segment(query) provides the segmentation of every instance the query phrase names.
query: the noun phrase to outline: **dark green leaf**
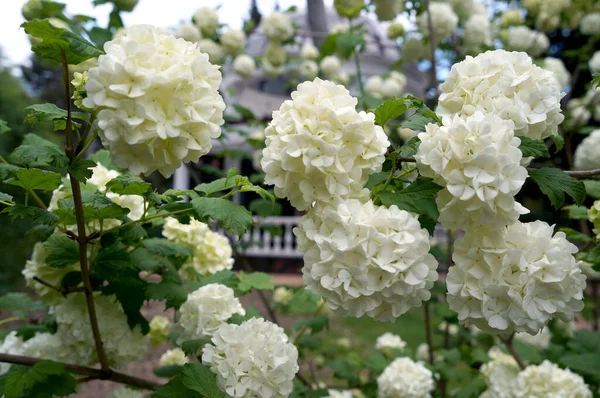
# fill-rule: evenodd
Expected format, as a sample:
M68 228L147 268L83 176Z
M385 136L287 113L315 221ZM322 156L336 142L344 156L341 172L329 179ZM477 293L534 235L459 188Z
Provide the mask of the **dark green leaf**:
M583 329L575 332L574 337L568 344L569 348L576 352L580 353L585 354L596 352L596 356L600 351L600 332Z
M407 158L413 157L417 152L421 142L419 138L415 136L415 137L412 138L401 147L397 150L398 156L402 157Z
M82 199L84 211L84 216L87 221L98 219L105 219L109 218L120 219L129 213L129 209L124 208L118 205L108 198L103 194L99 192L82 192ZM61 200L59 200L59 211L56 211L67 224L74 224L74 219L73 215L74 211L74 202L72 196ZM63 212L59 212L62 208Z
M207 221L208 218L218 221L226 230L239 236L243 235L248 228L253 222L252 215L247 209L242 206L225 199L213 198L198 198L190 201L199 218L203 221Z
M63 235L54 234L44 244L46 256L45 262L52 267L61 268L67 267L79 262L79 247L77 243Z
M195 356L204 345L210 343L210 339L197 339L193 340L190 340L182 342L181 347L185 354L191 356Z
M584 206L570 205L566 206L564 206L562 210L564 210L568 212L568 216L570 219L579 220L587 220L588 218L588 208Z
M344 58L349 58L356 50L358 46L361 51L366 44L366 42L362 34L350 33L343 33L336 35L336 49L339 54Z
M245 119L255 119L254 113L248 108L245 107L239 104L233 104L234 109Z
M560 363L568 368L573 371L586 375L593 376L596 380L600 381L600 356L597 352L595 353L589 353L573 355L567 355L560 358Z
M41 122L64 121L64 128L66 128L66 121L68 117L67 111L51 103L46 103L42 104L33 104L25 108L29 112L25 119L25 121L33 125L37 122ZM77 112L72 112L71 116L74 118L86 121L87 117L83 113ZM61 124L57 127L63 127ZM77 125L79 124L75 123L73 124Z
M419 102L408 98L393 98L386 101L382 104L374 111L375 117L375 123L383 128L389 120L395 119L406 112L409 108L415 108L421 105L423 101Z
M30 221L34 224L39 225L53 226L59 221L59 217L52 213L38 207L17 204L6 208L1 212L9 215L13 221L16 219L26 219Z
M591 237L583 233L578 231L571 228L561 228L560 231L565 233L568 240L572 242L579 243L586 243L592 241Z
M430 118L426 117L421 114L416 113L410 116L408 120L401 123L399 127L410 129L416 131L424 131L427 125L435 121Z
M315 318L303 319L298 320L294 324L294 328L297 330L304 326L308 327L311 331L311 333L317 333L325 329L329 328L329 318L325 317L313 317Z
M88 159L93 161L109 169L114 170L118 170L118 168L112 163L111 156L109 151L103 149L96 152L88 157Z
M10 128L5 120L0 120L0 135L4 134L11 131L11 128Z
M371 369L375 375L381 374L388 364L388 361L384 355L380 352L374 350L366 359L363 364L366 368Z
M108 182L106 186L109 191L122 195L132 195L147 196L152 190L152 185L146 182L139 178L135 177L121 175L115 178Z
M54 191L61 183L61 175L57 173L33 168L35 169L19 169L17 172L15 177L5 181L8 184L21 187L28 191L37 190Z
M584 183L568 175L561 170L556 168L540 168L530 172L530 177L536 182L543 193L548 196L553 206L558 209L564 204L565 198L565 193L571 197L578 205L582 204L586 197L586 191Z
M237 287L239 291L241 291L243 295L253 289L266 290L274 290L274 285L272 281L272 276L262 272L258 272L246 273L242 271L239 274L239 279L240 281Z
M38 389L44 392L50 398L54 395L63 396L67 395L75 391L76 381L73 377L69 375L62 363L47 360L43 360L32 367L9 374L6 378L4 384L4 394L6 398L21 398L25 394L24 396L39 397L39 394L34 394L33 391ZM62 381L61 385L54 385L57 379Z
M229 287L233 289L236 289L239 282L239 279L234 272L227 270L222 270L212 275L207 277L203 277L198 281L187 281L188 286L192 289L195 290L203 286L214 283L221 284Z
M68 30L59 28L52 26L48 20L32 20L21 25L29 35L42 40L42 42L33 46L32 50L42 57L54 60L60 63L62 61L61 56L61 49L65 53L67 64L78 64L88 59L101 56L104 52L82 37Z
M293 296L287 304L291 312L297 314L313 314L318 310L319 306L319 302L321 298L318 294L313 293L304 288L302 288L295 291Z
M167 378L171 378L180 375L182 370L182 366L180 365L171 365L169 366L165 366L154 369L154 374L160 377Z
M94 260L94 273L102 278L114 281L119 279L121 275L127 277L126 269L133 269L132 261L125 245L119 242L108 246L106 246L101 248Z
M365 186L365 188L371 189L372 188L386 181L388 177L389 173L387 172L378 172L380 173L371 174Z
M79 159L74 162L69 168L70 174L77 180L82 183L85 183L87 179L91 178L93 173L94 172L90 169L96 166L96 164L94 161L86 159Z
M177 397L186 398L202 398L202 395L198 393L187 388L184 384L181 376L177 376L172 379L166 384L155 389L152 398L173 398Z
M396 192L390 191L383 191L378 194L382 204L386 206L396 205L398 208L419 214L425 215L436 221L438 215L435 200L435 195L442 187L436 184L429 178L420 177L406 188Z
M216 376L206 365L198 363L189 363L184 365L182 373L182 380L184 385L188 388L201 394L207 398L222 398L226 396L218 387L216 381Z
M42 311L47 310L48 306L44 303L32 300L27 294L12 292L0 296L0 308L10 311L16 316L26 317L31 311Z
M542 157L547 158L551 156L548 150L544 141L540 140L536 140L529 138L525 136L520 137L521 143L519 147L524 157L529 157L538 158Z
M67 166L69 161L63 150L53 143L45 139L34 134L27 134L24 139L22 144L17 148L14 151L9 157L10 162L29 168L36 167L48 167L56 169L61 169Z
M564 146L564 140L563 136L558 133L556 133L550 137L554 143L556 147L555 153L561 150Z
M152 239L147 239L142 242L143 246L152 253L162 256L167 257L178 257L184 259L190 257L193 253L192 249L186 246L177 243L171 242L165 239L155 238L150 238Z
M165 307L178 309L187 299L187 292L180 284L162 281L161 283L149 284L146 289L147 295L149 299L160 300L158 301L166 300Z

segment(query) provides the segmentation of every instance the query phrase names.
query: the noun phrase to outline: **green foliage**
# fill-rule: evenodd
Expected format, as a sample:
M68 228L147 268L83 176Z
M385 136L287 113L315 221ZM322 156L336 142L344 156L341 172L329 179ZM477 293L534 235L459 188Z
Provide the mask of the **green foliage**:
M402 157L406 157L406 158L414 156L417 152L421 142L419 138L415 136L415 137L412 138L401 147L397 150L397 152L398 156Z
M99 192L81 192L85 222L89 222L94 220L113 219L120 219L129 213L129 209L124 208L118 205L108 198L103 194ZM73 197L69 197L59 201L59 210L54 212L61 217L61 221L67 225L75 225L75 206Z
M121 175L108 182L106 186L107 190L121 195L135 195L147 197L153 190L151 184L148 183L137 177Z
M36 104L26 107L26 109L29 113L25 119L25 121L33 125L37 122L55 122L60 121L65 122L65 128L66 126L66 121L68 117L68 112L54 104L48 103L43 104ZM72 118L87 121L87 117L83 113L77 112L72 112L71 116Z
M561 170L556 168L540 168L530 172L530 177L536 182L543 193L548 196L553 206L558 209L564 204L565 198L565 193L571 197L578 205L582 204L586 196L586 191L584 183L568 175Z
M302 288L295 291L291 299L287 304L290 312L296 314L312 314L316 312L319 308L319 302L321 298L318 294L313 293L306 289Z
M87 179L91 178L93 173L94 172L90 169L96 166L96 164L94 161L86 159L79 159L74 162L69 168L68 172L77 180L80 182L85 183Z
M237 169L233 168L228 171L228 172L226 177L207 183L200 184L193 189L196 191L202 193L207 197L209 197L218 192L234 190L239 189L239 192L254 192L261 196L262 200L271 200L272 203L275 199L274 196L263 188L259 186L252 184L247 177L239 175Z
M46 255L45 262L52 267L61 268L67 267L79 262L79 246L76 242L63 235L54 234L44 243L44 247Z
M37 54L45 58L51 59L58 62L62 62L61 52L64 52L67 64L78 64L88 59L101 56L104 52L80 36L68 30L59 28L52 26L48 20L33 20L22 24L26 33L38 39L42 39L41 43L32 46L32 50Z
M183 382L182 376L177 376L172 379L166 384L157 388L152 395L152 398L171 398L175 397L196 398L202 398L203 395L195 391L189 389Z
M519 137L521 141L519 148L523 154L523 157L529 157L538 158L542 157L547 158L551 156L548 150L544 141L540 140L536 140L523 136L524 137Z
M185 354L193 356L197 354L204 345L210 342L210 340L208 339L196 339L194 340L190 340L182 342L181 347Z
M248 228L253 223L252 214L244 207L225 199L217 198L203 198L192 199L191 203L198 216L201 221L206 222L210 219L220 222L218 223L229 232L239 236L243 235Z
M188 363L183 366L182 375L182 383L189 389L199 393L208 398L221 398L225 397L225 393L220 390L216 382L216 376L206 365L198 363Z
M315 318L303 319L298 320L294 323L294 327L297 331L303 327L306 327L310 329L311 333L318 333L323 330L329 328L329 318L325 317L313 317Z
M568 367L570 370L589 376L593 377L596 382L600 383L600 353L597 352L593 353L588 353L573 355L567 355L560 358L560 363L564 366Z
M565 233L568 240L572 242L581 243L587 243L592 241L591 237L583 233L578 231L571 228L561 228L560 231Z
M564 210L568 212L568 216L570 219L579 220L587 220L588 218L588 208L584 206L571 205L567 205L562 208L562 210Z
M75 378L68 373L63 364L54 361L44 360L29 368L9 373L4 382L4 396L7 398L20 398L24 395L29 397L44 398L51 398L55 396L63 397L74 393L77 382Z
M0 308L9 311L11 311L14 316L25 317L34 311L43 311L48 309L47 304L33 300L25 293L10 292L0 296Z
M4 120L0 120L0 135L4 134L11 131L11 129L8 125L8 123Z
M166 281L162 281L159 283L149 284L146 289L147 296L149 299L160 300L166 300L165 307L178 309L187 299L187 291L178 283Z
M321 46L321 56L323 57L335 54L336 52L344 58L349 58L356 50L358 47L359 52L363 52L366 45L366 41L362 35L352 32L346 32L348 33L329 34Z
M23 168L18 170L15 176L5 181L8 184L21 187L27 191L41 190L44 191L54 191L61 183L61 176L57 173L34 168L32 169Z
M48 168L56 170L60 170L67 166L69 161L64 152L59 146L35 134L27 134L19 147L15 149L8 159L11 163L28 168L36 168L34 167Z
M242 270L239 274L239 283L237 289L243 294L250 292L252 289L267 290L273 290L274 286L270 275L260 272L245 273Z
M30 221L32 224L37 225L54 226L60 219L58 216L52 213L38 207L16 204L2 210L2 213L5 213L9 215L13 222L17 219L24 219Z
M583 180L583 182L585 186L587 195L595 199L600 199L600 180Z
M182 370L182 366L180 365L171 365L169 366L165 366L154 369L154 374L160 377L165 378L171 378L180 375Z
M248 208L252 213L256 214L261 217L276 216L281 215L282 211L282 207L279 203L266 200L262 199L255 199L249 203Z
M164 239L156 238L151 238L143 241L142 243L145 248L150 252L157 255L166 257L171 258L178 258L184 260L193 255L192 249L184 245L169 241Z

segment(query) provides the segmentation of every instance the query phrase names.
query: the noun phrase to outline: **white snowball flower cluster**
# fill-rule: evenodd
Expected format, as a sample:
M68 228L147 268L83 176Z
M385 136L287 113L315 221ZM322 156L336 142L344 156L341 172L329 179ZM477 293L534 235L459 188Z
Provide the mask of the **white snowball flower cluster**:
M38 241L34 246L31 259L27 261L22 273L26 281L27 286L36 292L39 297L46 302L53 304L58 303L63 297L61 293L38 282L34 278L38 278L54 286L60 286L64 276L70 272L79 271L79 262L75 262L70 266L59 268L50 266L45 262L46 256L44 243Z
M405 75L396 71L392 71L387 79L383 79L377 75L372 76L367 79L365 86L366 91L371 95L377 98L392 98L400 96L406 86L407 81Z
M403 44L400 49L401 59L407 62L418 61L426 55L426 51L425 46L422 39L417 37L409 37L405 38Z
M589 61L589 66L591 73L600 73L600 51L596 51L593 55L592 57Z
M291 95L292 99L284 102L278 111L273 112L273 119L265 131L266 143L261 162L262 168L266 174L264 183L275 186L275 195L288 198L293 206L300 210L307 209L314 201L328 201L334 197L348 197L352 194L361 190L371 173L380 171L389 142L382 128L375 125L373 113L357 112L355 108L357 101L344 86L317 78L313 81L301 83Z
M286 304L290 301L293 296L293 291L282 286L276 288L273 292L273 301L279 304Z
M394 207L375 206L371 200L349 199L338 201L338 204L318 206L302 218L294 232L298 239L298 248L304 255L303 279L308 289L321 295L330 309L355 317L366 315L380 321L390 321L430 298L430 291L437 276L437 261L429 252L429 233L420 225L416 215Z
M210 366L211 371L216 374L219 387L231 397L265 397L284 398L289 396L293 386L292 382L299 369L297 348L290 342L283 329L277 325L262 319L253 318L239 325L229 324L223 324L215 333L212 338L212 344L205 345L203 349L202 362Z
M262 19L261 24L262 31L268 39L274 42L284 42L293 36L294 29L291 20L287 14L275 11Z
M83 101L84 107L96 109L100 137L105 147L109 149L116 164L133 172L148 174L156 170L169 177L183 162L196 161L212 148L211 139L221 135L220 125L224 123L222 116L225 105L218 91L221 80L220 68L209 63L207 55L202 53L195 44L176 38L160 29L147 25L135 25L104 45L106 54L99 57L97 66L88 70L87 97Z
M562 369L545 359L540 365L533 365L529 366L518 375L513 386L515 398L545 397L546 398L560 398L564 397L575 398L591 398L593 395L590 389L585 383L582 377L574 373L567 369Z
M399 336L389 332L386 332L377 338L375 348L378 350L397 349L401 349L405 348L407 343Z
M585 15L580 22L579 28L582 34L592 36L600 33L600 13L596 12Z
M454 324L450 324L446 321L444 320L439 324L438 329L441 332L446 333L446 332L451 336L457 335L460 329L458 325Z
M544 32L548 32L558 28L560 26L561 14L571 4L571 0L555 0L551 1L546 1L542 2L536 19L536 28Z
M334 55L330 55L323 58L320 63L320 68L324 75L330 78L336 76L340 72L342 64L340 59Z
M144 398L144 396L143 392L139 390L135 390L127 387L122 387L112 392L109 398Z
M513 398L512 391L513 383L519 372L519 367L514 358L510 355L505 353L498 347L493 347L487 354L492 360L482 365L480 371L486 381L488 388L479 398Z
M574 158L574 165L576 169L585 170L600 169L600 129L597 129L592 132L580 142L575 151Z
M182 271L186 272L188 268L202 275L210 275L222 270L227 270L233 267L234 260L232 257L233 252L229 241L226 237L211 231L207 225L191 217L189 224L183 224L173 217L167 217L165 221L162 233L164 237L174 242L182 244L187 246L193 250L193 256L184 263L182 267Z
M329 389L328 392L328 396L324 398L353 398L353 396L352 391L347 391L349 390L342 391Z
M471 16L479 14L487 14L487 10L483 4L477 0L441 0L450 4L453 10L457 15L462 22L468 20Z
M549 328L546 325L540 332L535 335L530 334L525 332L519 332L515 334L515 339L524 343L532 346L541 350L548 348L552 337L552 334Z
M170 320L164 316L158 315L153 317L149 324L150 330L149 334L150 341L153 345L157 345L166 342L173 326Z
M316 47L311 43L306 43L302 46L301 51L301 57L306 60L316 60L319 56L319 49Z
M420 343L415 352L415 356L417 360L424 362L430 361L429 360L429 347L427 343Z
M240 50L244 48L246 44L246 36L244 32L238 29L229 29L224 32L221 36L221 45L226 53L233 56L237 55L240 51Z
M188 22L184 22L179 24L176 30L174 35L178 38L182 38L190 42L198 42L202 37L201 33L197 26Z
M588 106L589 105L584 98L576 98L570 100L567 105L566 109L567 113L567 119L566 123L570 128L574 128L581 127L587 124L592 117L592 113Z
M239 54L233 61L233 68L236 73L242 77L246 79L250 79L255 75L256 71L256 64L253 58L246 54Z
M319 75L319 65L314 61L308 59L301 62L298 69L299 73L301 77L307 80L312 80Z
M23 350L24 342L22 338L18 336L16 331L10 331L6 336L0 345L0 353L6 354L17 355L23 355ZM11 365L10 363L0 362L0 375L4 374L10 370Z
M72 361L70 353L62 347L62 341L59 334L52 334L45 332L47 333L38 333L33 337L27 340L22 347L22 355L30 356L34 357L67 362Z
M448 302L450 308L458 313L458 319L467 326L474 325L489 333L509 333L513 331L521 331L536 335L552 317L569 322L575 313L583 308L583 291L586 279L573 256L578 248L567 240L563 232L553 233L553 227L542 221L529 223L516 223L504 228L493 229L482 227L467 232L464 237L456 241L453 258L456 265L450 268L447 276Z
M346 23L339 23L332 26L329 32L331 34L335 34L348 33L350 30L350 26Z
M233 314L245 315L245 311L237 297L235 297L233 289L221 284L208 284L189 294L186 300L180 308L180 317L178 324L181 330L180 336L180 340L184 341L211 337L219 326L227 321Z
M526 209L513 199L519 191L527 178L527 170L521 165L522 153L519 148L520 140L514 136L514 123L509 120L504 120L493 114L484 114L476 112L471 116L464 118L458 116L443 118L443 125L427 124L425 132L418 134L421 144L415 157L421 175L431 178L445 189L438 193L436 202L440 211L439 221L447 228L456 229L481 224L500 227L515 222L521 214L527 213Z
M198 49L203 53L209 56L209 62L215 65L219 65L225 55L224 49L219 44L212 40L208 39L201 39L197 44Z
M387 37L391 39L396 39L400 37L404 34L405 31L404 26L401 22L393 22L388 26L387 33Z
M194 16L194 21L202 33L207 36L213 35L219 26L219 19L218 14L216 9L212 7L200 7L196 12Z
M131 330L128 324L127 318L120 304L111 296L95 295L94 299L99 328L101 336L110 336L109 340L104 338L104 349L108 358L109 366L117 368L121 368L133 361L139 360L146 350L148 345L148 338L141 333L139 326ZM57 334L61 342L61 352L69 358L67 362L87 366L95 364L98 360L93 343L93 336L88 315L85 296L78 293L69 295L60 304L54 307L58 327Z
M454 12L451 6L445 2L434 1L429 4L429 11L431 14L431 20L433 27L434 36L436 41L441 41L447 38L454 33L458 25L459 18ZM429 35L429 25L427 11L417 16L417 23L421 31L425 36Z
M463 36L464 45L466 51L472 54L477 54L481 52L483 46L491 46L493 38L492 35L492 27L488 16L484 14L474 14L468 19L464 25Z
M394 20L399 13L403 10L403 0L374 0L373 3L375 6L375 12L379 21L390 21Z
M415 362L407 357L401 357L395 359L391 364L387 366L381 375L377 378L378 392L378 398L429 398L434 388L434 381L432 372L422 364Z
M560 87L563 88L569 85L570 79L570 74L566 68L562 60L557 58L549 57L545 57L542 68L551 72L552 72Z
M176 347L178 348L171 349L162 354L159 360L159 366L163 367L177 365L183 365L189 362L184 351L180 348Z
M109 169L100 164L99 164L92 168L92 177L86 181L87 183L95 185L101 193L105 193L106 197L110 199L118 205L129 210L127 217L132 220L138 220L144 215L144 198L138 195L121 195L108 191L106 186L109 181L121 175L118 171Z
M544 139L557 133L558 126L564 119L559 105L563 94L553 74L533 64L531 58L525 53L496 50L486 52L475 57L467 56L465 60L452 66L450 73L446 81L440 86L441 94L436 112L441 116L451 116L455 114L467 116L479 111L498 115L503 119L515 122L515 135L528 137L534 139Z
M526 52L535 57L542 55L548 48L550 43L548 38L544 33L532 30L524 25L520 25L512 28L508 31L507 47L511 50L516 51Z

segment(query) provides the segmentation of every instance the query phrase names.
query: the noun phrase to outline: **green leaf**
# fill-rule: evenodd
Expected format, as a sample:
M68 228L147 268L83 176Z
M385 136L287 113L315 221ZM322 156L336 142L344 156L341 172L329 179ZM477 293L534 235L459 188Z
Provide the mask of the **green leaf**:
M300 329L304 326L310 328L312 334L317 333L325 329L329 329L329 318L325 317L313 317L315 318L303 319L298 320L294 323L294 327L296 330Z
M129 176L121 175L109 181L106 186L107 190L121 195L131 195L146 196L152 192L152 185L144 181L140 178Z
M23 143L9 155L9 162L29 168L36 167L44 167L48 168L61 169L67 166L69 161L63 150L53 143L45 139L34 134L27 134L24 138Z
M250 305L245 308L245 315L234 314L229 318L227 322L231 324L235 324L239 325L248 320L255 318L259 319L264 317L263 316L254 305Z
M568 216L570 219L577 220L587 220L588 218L588 208L584 206L570 205L566 206L564 206L562 210L564 210L568 212Z
M122 275L127 278L127 274L125 271L133 268L132 260L125 245L119 242L101 248L96 256L94 260L94 273L101 278L113 281L119 280Z
M184 385L183 381L182 376L177 376L172 379L166 384L162 386L156 388L151 398L173 398L177 397L186 398L202 398L202 395L195 391L190 390Z
M396 192L390 191L383 191L378 194L383 205L387 206L396 205L398 208L419 214L425 215L431 219L436 220L438 216L437 208L434 200L436 193L443 188L432 181L430 178L419 177L410 185L406 188Z
M204 345L210 343L210 339L194 339L196 340L191 340L185 341L181 343L181 348L184 352L187 355L191 356L195 356L200 350Z
M318 310L319 306L319 302L321 298L318 294L313 293L304 288L300 288L294 292L294 294L290 300L287 304L289 308L291 313L298 314L313 314Z
M265 290L274 290L274 285L272 281L272 276L262 272L258 272L246 273L242 271L239 274L240 281L237 287L239 291L240 291L244 294L251 291L252 289Z
M586 190L588 196L593 198L596 199L600 199L600 180L583 180Z
M589 353L573 355L567 355L560 358L560 363L568 368L573 371L586 375L594 377L596 380L600 381L600 356L597 352L595 353Z
M152 253L165 257L185 259L193 255L192 249L184 245L169 241L165 239L157 238L151 238L149 239L145 239L142 243L145 248Z
M12 202L13 198L13 196L5 193L4 192L0 192L0 201L5 202Z
M164 366L157 368L153 370L154 374L158 376L158 377L167 378L171 378L180 375L182 370L182 366L180 365L171 365L169 366Z
M568 347L574 351L580 353L585 354L595 352L600 354L600 332L583 329L574 332L574 338L568 343Z
M377 375L382 373L389 363L385 356L381 352L373 351L369 355L365 361L363 362L363 366L373 371Z
M2 213L6 213L10 216L12 221L16 219L26 219L37 225L54 226L60 219L58 216L52 213L38 207L16 204L2 210Z
M44 244L46 256L45 262L52 267L59 268L64 268L79 262L79 245L74 241L63 235L54 234Z
M233 104L233 107L236 111L238 113L245 119L255 119L255 116L253 112L248 108L236 103L237 104Z
M542 157L545 158L549 158L550 154L548 150L544 141L540 140L535 140L524 136L520 137L521 143L519 147L524 157L529 157L538 158Z
M567 239L571 241L571 242L582 243L586 243L592 241L591 237L583 233L578 231L571 228L561 228L560 231L566 234Z
M356 50L358 46L360 51L362 51L366 45L366 42L363 35L355 33L347 32L349 33L343 33L336 35L335 41L336 47L337 52L344 58L349 58Z
M11 128L10 128L5 120L1 120L0 118L0 135L2 135L6 133L11 131Z
M206 285L215 283L224 285L231 288L235 290L239 283L239 279L233 271L227 270L222 270L212 275L207 277L203 277L198 281L187 281L187 284L191 289L196 290L201 287Z
M220 222L221 226L229 232L239 236L243 235L248 228L253 222L252 215L247 209L242 206L225 199L213 198L198 198L190 201L200 220L205 221L209 218Z
M399 127L410 129L416 131L424 131L426 126L434 121L430 118L418 113L411 115L408 120L401 123Z
M413 157L417 152L421 142L419 138L415 136L415 137L412 138L396 151L400 157L410 158L408 157Z
M252 192L256 193L264 200L270 200L273 204L275 201L275 197L269 192L265 189L259 186L253 184L249 184L241 187L240 192Z
M59 28L52 26L48 20L32 20L21 25L29 35L42 40L42 42L33 46L32 50L42 57L54 60L60 63L62 61L61 54L61 49L65 54L67 63L76 65L88 59L100 56L104 52L82 37L68 30Z
M260 199L256 199L249 202L248 208L251 212L257 215L262 217L275 216L281 215L282 211L282 206L276 202L274 203L268 200Z
M371 189L372 188L386 181L388 177L389 173L387 172L378 172L380 173L371 174L366 184L365 183L365 188Z
M0 296L0 308L10 311L16 316L25 317L31 312L36 311L44 311L48 308L47 304L33 300L25 293L10 292Z
M160 283L149 284L146 289L147 297L159 301L166 300L165 307L178 309L187 299L187 292L180 284L163 281Z
M389 120L395 119L406 112L409 108L416 108L420 106L423 102L413 101L412 99L404 98L393 98L386 101L382 104L374 111L375 117L375 123L383 128Z
M96 166L96 164L94 161L87 159L79 159L74 162L69 168L70 173L78 182L85 183L87 179L91 178L93 173L92 168Z
M586 197L586 191L584 183L568 175L561 170L556 168L541 168L530 172L530 177L536 182L543 193L548 196L553 206L557 209L563 205L565 200L565 193L571 197L578 205L582 204Z
M226 396L218 387L216 381L216 375L206 365L198 363L188 363L183 366L182 377L183 384L188 388L201 394L207 398L222 398Z
M89 156L88 155L88 159L93 161L109 169L114 170L118 170L118 169L112 162L110 152L106 150L102 149Z
M43 360L32 367L9 374L6 378L4 384L4 396L7 398L21 398L22 396L35 397L41 397L40 393L34 393L35 390L47 395L42 396L50 398L54 395L61 396L69 395L75 391L76 381L65 369L64 364L47 360ZM58 379L62 383L55 383Z
M50 103L46 103L42 104L37 104L31 105L25 108L28 112L25 121L33 125L37 122L65 121L64 127L66 128L66 121L68 117L68 113L67 110L60 108L54 104ZM71 117L82 120L87 121L87 117L83 113L77 112L72 112ZM60 124L58 127L62 127Z
M82 198L85 221L89 221L97 219L105 219L109 218L120 219L129 213L129 209L124 208L118 205L108 198L103 194L99 192L94 192L84 191L82 194ZM74 201L72 197L69 197L58 201L60 209L54 212L60 215L66 224L74 224Z
M563 149L564 145L564 140L563 136L558 133L556 133L550 137L554 143L556 148L555 153L556 153Z
M226 177L207 183L200 184L194 188L195 191L204 193L206 197L218 192L224 191L228 191L236 187L239 187L250 184L249 180L246 177L239 175L237 169L233 168L228 171L228 172Z
M17 172L15 177L5 181L8 184L21 187L28 191L37 190L54 191L61 183L61 175L57 173L33 168L35 169L19 169Z

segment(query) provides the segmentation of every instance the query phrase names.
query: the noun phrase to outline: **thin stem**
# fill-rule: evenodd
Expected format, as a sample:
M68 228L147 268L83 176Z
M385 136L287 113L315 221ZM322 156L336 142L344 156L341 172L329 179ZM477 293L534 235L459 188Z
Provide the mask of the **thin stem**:
M269 316L274 323L280 325L278 318L275 312L271 306L263 291L257 288L256 290ZM248 261L245 255L240 256L242 260L242 264L246 272L252 272L253 270Z
M73 287L65 288L61 288L41 279L41 278L37 277L37 276L32 279L39 283L52 289L66 296L67 294L75 292L84 292L86 288Z
M448 229L447 232L447 272L452 265L453 248L454 240L454 236L452 230Z
M86 376L95 379L111 380L111 381L143 389L152 390L157 387L161 386L161 384L148 380L128 375L114 371L107 376L102 370L83 366L68 364L64 364L65 368L71 372ZM10 363L28 366L33 366L42 361L43 359L25 356L0 353L0 362Z
M515 334L514 332L509 336L507 337L499 336L499 339L504 343L507 348L509 352L513 357L521 370L524 370L526 367L524 363L518 354L513 344Z
M67 111L67 119L65 131L65 143L66 141L65 149L67 157L71 160L73 159L74 151L73 136L72 131L71 108L71 99L69 77L68 64L65 51L61 50L62 67L65 96Z
M304 324L293 339L292 344L296 345L297 342L301 336L305 333L308 328L308 324ZM325 303L324 300L318 307L313 314L313 316L317 315L322 309Z
M438 83L437 78L437 66L435 54L436 48L436 44L435 33L433 28L432 19L429 7L429 0L424 0L425 8L425 12L427 13L428 29L429 39L431 58L431 63L430 76L431 84L435 91L435 97L437 98L439 95Z
M361 66L359 54L355 47L354 56L354 61L355 63L357 80L358 80L359 89L361 96L365 96L365 90L364 86ZM352 19L349 19L349 26L352 31L353 27Z
M432 337L431 330L431 320L429 308L429 303L427 300L424 304L424 317L426 342L428 347L428 359L431 365L434 363L434 354Z
M19 321L26 321L29 319L22 317L15 316L11 317L0 320L0 325L3 325L7 323Z
M91 137L87 140L82 148L78 150L78 152L75 159L77 160L84 156L86 152L93 143L95 140L98 134L96 130L94 128L94 132Z
M565 171L565 173L573 177L578 179L583 178L592 177L600 175L600 169L594 169L590 170L572 171Z

